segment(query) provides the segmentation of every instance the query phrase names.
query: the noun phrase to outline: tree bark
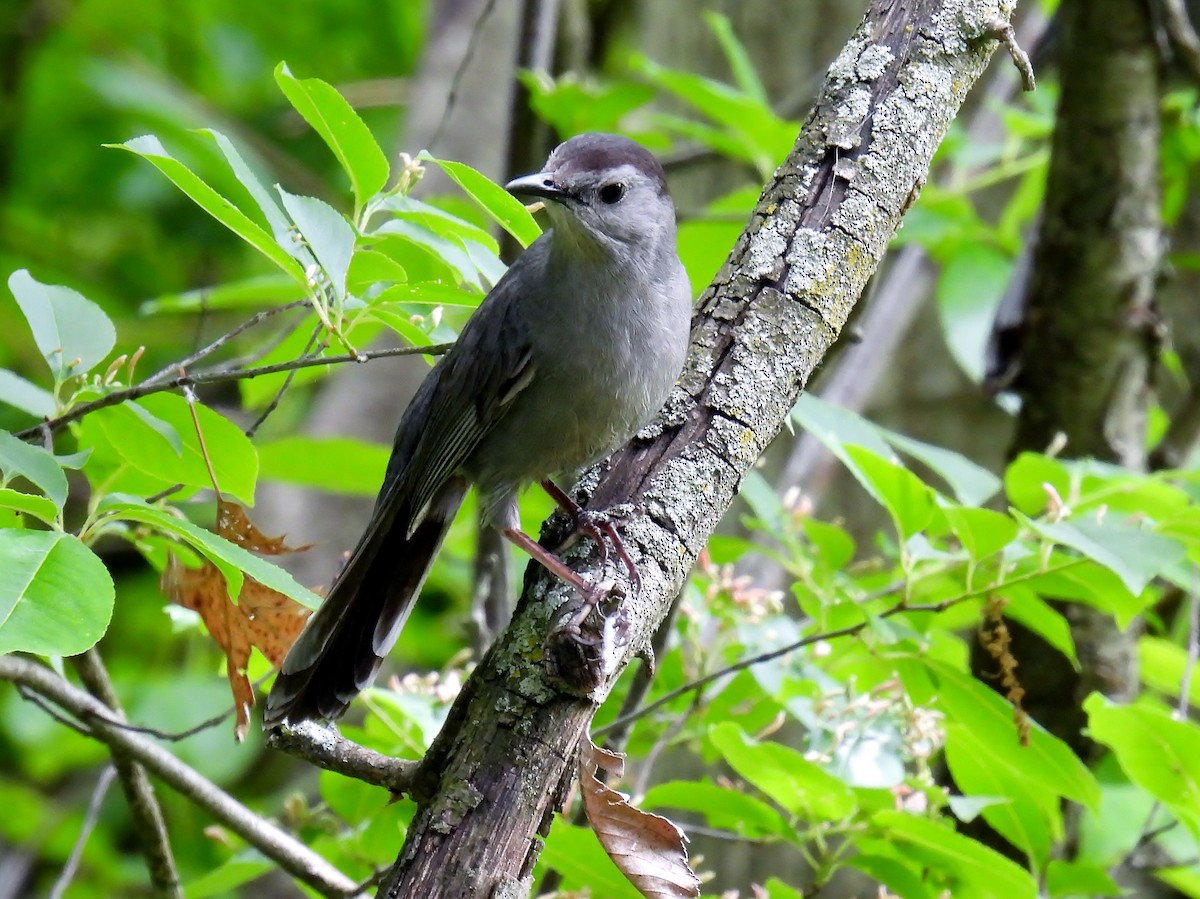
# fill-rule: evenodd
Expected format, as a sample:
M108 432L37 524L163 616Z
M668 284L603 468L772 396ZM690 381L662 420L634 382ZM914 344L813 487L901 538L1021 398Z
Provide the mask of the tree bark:
M1159 179L1159 60L1147 4L1140 0L1065 0L1061 8L1061 41L1057 53L1061 87L1044 208L1020 331L1019 370L1014 384L1022 402L1010 454L1042 450L1065 437L1061 455L1074 458L1094 457L1138 469L1145 467L1145 419L1157 327L1154 301L1163 244ZM1082 702L1094 690L1115 698L1131 698L1136 690L1136 626L1122 633L1109 615L1075 603L1057 606L1070 622L1081 670L1034 633L1014 622L1008 622L1029 714L1086 759L1092 754ZM995 662L977 645L971 668L987 682L994 683ZM978 837L1013 855L1017 852L994 833Z
M1149 359L1147 337L1154 320L1153 302L1162 253L1161 197L1159 183L1159 57L1145 0L1067 0L1062 6L1061 90L1044 211L1027 303L1021 366L1015 387L1023 400L1013 450L1045 450L1061 432L1069 455L1116 461L1134 469L1144 466L1144 427Z
M934 150L996 45L989 36L996 19L1010 16L1014 3L973 0L876 0L850 43L834 62L793 151L765 189L745 233L700 302L693 324L692 352L680 386L659 421L584 481L591 509L621 510L625 542L641 567L642 588L611 615L594 657L572 658L570 642L552 637L574 599L569 588L531 566L514 620L468 682L420 769L413 795L419 807L396 865L383 882L380 896L485 897L525 895L538 849L571 776L579 738L620 672L648 642L751 465L778 431L802 387L836 337L923 181ZM597 582L609 579L591 546L581 542L567 558L583 575Z

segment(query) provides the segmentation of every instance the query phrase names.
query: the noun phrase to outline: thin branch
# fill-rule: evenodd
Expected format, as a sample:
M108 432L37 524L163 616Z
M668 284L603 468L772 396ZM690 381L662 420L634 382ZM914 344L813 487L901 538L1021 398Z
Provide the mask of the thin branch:
M29 702L39 708L57 723L85 737L92 737L91 731L77 722L64 715L38 694L27 687L18 683L16 687L18 694L24 700Z
M307 306L310 301L306 298L261 311L179 362L170 365L145 379L142 384L153 384L167 377L174 371L188 368L210 355L231 341L235 337L275 315L293 309Z
M49 899L62 899L70 885L81 861L83 852L92 831L97 823L103 801L116 774L114 766L110 764L103 768L91 796L79 834L64 868L49 895Z
M81 404L62 414L17 433L17 437L26 440L48 429L54 431L95 411L159 392L177 389L181 386L235 382L265 375L317 366L352 362L363 363L378 358L413 355L437 356L446 353L453 344L445 343L420 347L408 346L330 356L308 356L285 362L254 368L229 371L220 370L192 375L184 373L168 380L151 383L144 381L132 387L117 391L91 402Z
M783 656L809 645L842 637L856 636L871 624L868 620L855 625L811 635L779 648L741 660L681 686L669 692L654 702L635 711L619 716L608 724L592 731L593 737L599 736L627 725L646 716L680 697L688 694L724 677ZM988 591L980 590L962 594L938 603L923 605L909 605L902 602L878 614L877 618L888 618L901 613L939 613Z
M275 862L284 870L325 897L347 897L359 895L353 881L292 836L253 812L158 744L111 723L106 705L64 680L49 668L17 655L0 656L0 678L32 689L82 721L95 739L125 752L186 798L190 800Z
M409 790L419 765L418 761L393 758L355 743L341 736L334 730L304 721L300 725L275 727L266 734L265 742L268 747L284 752L328 770L401 794Z
M466 49L453 76L449 90L443 104L443 113L434 132L427 145L430 151L433 151L448 124L451 115L457 103L459 92L469 64L474 59L478 43L483 31L483 26L495 7L495 0L487 0L484 6L473 25Z
M225 721L234 713L235 709L231 706L223 711L183 731L170 732L151 727L136 725L126 722L111 722L115 725L132 732L149 735L164 741L178 742L219 725Z
M277 409L283 397L293 384L297 370L289 371L286 378L270 401L250 426L244 429L245 436L252 439L262 425ZM318 325L307 342L302 357L323 353L328 345L322 341L315 351L310 350L316 343L323 326Z
M1033 67L1028 54L1019 46L1014 28L1010 22L1004 19L996 19L989 23L988 36L995 38L1005 47L1022 79L1022 86L1024 91L1029 92L1036 90L1036 82Z
M1200 40L1190 19L1183 0L1159 0L1160 12L1164 29L1178 60L1188 71L1193 79L1200 81Z
M172 899L182 899L183 895L163 811L144 768L133 759L129 753L110 745L116 771L120 777L122 789L134 821L134 827L152 883L158 895ZM94 648L71 659L89 693L110 709L110 718L123 722L125 716L114 686L97 650Z

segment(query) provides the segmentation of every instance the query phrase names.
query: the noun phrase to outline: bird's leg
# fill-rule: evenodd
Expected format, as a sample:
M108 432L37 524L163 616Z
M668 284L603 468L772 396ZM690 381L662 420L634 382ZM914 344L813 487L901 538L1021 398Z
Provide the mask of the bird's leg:
M574 588L582 595L584 602L578 613L563 628L578 639L582 636L581 626L594 609L598 607L613 591L604 589L590 582L567 566L558 556L548 550L524 532L516 528L505 528L502 532L504 537L519 547L553 574Z
M606 562L610 545L626 569L630 583L635 592L640 590L641 580L637 567L627 550L611 516L605 513L584 509L551 480L545 479L539 483L543 489L571 520L573 532L588 537L597 545L602 565Z

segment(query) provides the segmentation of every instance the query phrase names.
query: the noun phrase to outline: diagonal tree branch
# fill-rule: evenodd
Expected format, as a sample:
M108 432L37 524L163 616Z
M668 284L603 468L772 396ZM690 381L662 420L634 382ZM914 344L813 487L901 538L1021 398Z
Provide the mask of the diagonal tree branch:
M325 897L348 897L360 895L355 883L289 834L244 806L162 747L110 720L112 712L104 703L70 684L52 670L29 659L13 655L0 656L0 680L6 680L39 694L82 722L93 737L134 760L232 830L294 877Z
M151 881L158 895L181 899L183 895L163 813L145 769L127 752L115 746L110 746L114 765L134 821L134 827L145 858ZM114 687L97 650L93 649L72 658L75 667L89 692L109 708L111 716L123 720L124 714Z
M680 387L660 420L585 481L592 509L622 509L626 543L639 559L642 585L595 633L595 648L554 636L574 610L571 590L535 568L527 569L524 594L513 621L470 678L418 773L412 793L420 805L395 867L382 884L379 896L464 897L519 896L528 891L540 841L552 821L581 736L620 671L649 641L705 542L731 502L745 473L778 431L802 387L836 338L926 174L935 149L997 44L991 37L998 16L1006 20L1015 3L992 0L875 0L856 34L834 63L796 146L763 193L747 230L699 304L693 324L692 351ZM594 548L579 543L570 557L575 568L597 583L623 574L601 565Z

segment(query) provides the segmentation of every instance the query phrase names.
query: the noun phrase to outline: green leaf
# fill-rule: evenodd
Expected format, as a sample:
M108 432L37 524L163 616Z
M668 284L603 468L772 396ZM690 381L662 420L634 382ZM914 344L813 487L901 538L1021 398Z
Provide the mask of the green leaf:
M889 445L883 437L879 428L864 418L832 404L823 401L811 393L802 393L793 407L791 415L796 424L810 433L839 458L845 460L844 446L848 444L862 447L884 457L892 455Z
M583 79L573 73L567 73L555 80L550 80L543 72L521 71L517 75L530 93L530 103L539 118L551 124L562 138L589 131L620 132L623 118L634 110L645 105L654 98L655 92L651 86L625 79L599 82L591 78Z
M0 369L0 403L5 403L39 418L48 418L54 415L57 407L52 393L9 370Z
M336 296L340 300L345 299L347 275L355 246L356 236L354 230L341 214L319 199L291 194L280 187L276 187L288 214L296 225L321 267L329 278Z
M1084 702L1083 706L1088 715L1088 733L1094 739L1110 747L1130 780L1147 791L1171 810L1190 830L1194 839L1200 840L1200 730L1194 722L1176 721L1168 712L1145 705L1117 706L1098 693L1093 693Z
M250 309L281 305L305 298L308 294L306 288L285 275L269 273L263 275L181 293L161 295L142 304L139 308L140 314L150 316L162 313L170 314Z
M874 814L872 823L881 829L906 857L944 874L950 883L952 896L994 896L1006 899L1037 899L1037 885L1029 873L995 851L944 826L927 819L897 811L881 811Z
M347 276L347 292L362 295L370 287L381 282L390 285L405 284L408 280L408 274L405 268L392 258L375 250L359 249L353 254Z
M67 502L68 486L62 462L43 448L23 441L6 431L0 431L0 474L3 478L3 483L8 483L13 477L21 476L35 485L60 509Z
M161 393L142 398L136 403L144 407L143 413L130 408L135 403L127 403L99 410L89 417L107 439L110 446L137 470L170 484L179 483L196 487L214 487L187 401L182 396ZM203 446L222 491L252 506L258 466L256 453L252 443L235 424L208 407L195 403L196 412L204 438ZM165 429L173 431L179 444L170 438Z
M1028 789L1042 791L1048 796L1063 796L1094 808L1100 797L1099 787L1094 776L1063 741L1051 735L1035 722L1031 722L1029 746L1020 746L1011 704L991 689L969 675L932 660L902 663L898 669L907 690L918 704L933 702L946 715L947 725L958 725L955 737L972 740L966 751L978 750L996 770L1005 769L1010 782L1025 784Z
M1105 869L1097 865L1074 861L1065 861L1056 859L1050 861L1046 871L1046 887L1051 899L1074 897L1120 896L1125 894L1123 888L1113 880Z
M265 230L178 160L171 156L155 135L146 135L119 144L107 146L126 150L140 156L150 162L206 212L269 259L301 286L307 283L303 266Z
M1001 482L994 474L960 454L916 440L877 425L854 413L825 402L810 394L802 394L793 408L792 417L802 427L816 437L841 459L853 468L846 454L846 445L860 446L885 459L893 460L893 448L919 461L945 481L960 502L969 505L978 505L995 494Z
M644 809L667 808L700 813L711 827L728 830L748 839L784 835L791 831L790 825L773 807L759 799L744 792L708 782L684 781L673 781L653 786L638 805Z
M982 817L1002 836L1028 856L1035 869L1040 869L1048 859L1052 842L1051 825L1058 831L1062 829L1057 796L1039 788L1017 774L1001 753L994 752L971 733L969 728L959 724L946 726L946 762L959 789L969 796L1005 797L1008 801L994 804L990 803L981 809Z
M644 895L628 881L611 860L590 828L571 825L559 818L555 823L538 858L538 866L557 870L564 877L559 889L576 890L587 888L591 895L607 899L644 899Z
M244 850L196 878L188 881L184 886L185 893L188 899L206 899L213 897L236 895L238 887L262 876L275 868L275 863L256 850Z
M321 603L320 597L298 583L285 570L212 532L157 507L149 505L139 498L121 494L111 494L99 502L97 512L114 520L135 521L150 525L179 538L211 561L225 576L231 596L236 599L243 582L242 572L268 587L290 597L310 609L316 609Z
M1068 599L1085 603L1114 616L1119 627L1123 629L1144 610L1145 603L1141 595L1132 593L1118 575L1106 567L1085 558L1073 558L1064 552L1053 552L1050 561L1050 566L1068 566L1031 577L1025 585L1044 596L1060 599ZM1013 574L1032 573L1037 560L1030 560L1017 567Z
M871 493L889 512L903 542L925 528L932 518L935 508L934 492L916 476L901 465L861 447L848 446L845 451L858 473L858 477Z
M866 854L858 854L849 860L847 864L862 871L885 886L895 895L904 899L935 899L931 890L922 881L920 873L907 864L898 859L882 855Z
M392 448L381 444L373 444L351 438L321 438L296 436L258 445L260 477L303 485L330 492L373 497L378 494Z
M464 163L439 159L423 151L418 158L438 165L446 174L453 181L478 204L483 211L520 242L523 247L527 247L541 235L541 229L522 202L479 172Z
M1071 634L1071 625L1063 614L1055 609L1025 584L1017 584L1012 586L996 588L996 593L1008 600L1008 605L1004 607L1004 614L1028 628L1068 658L1075 670L1079 671L1079 659L1075 653L1075 639Z
M982 382L985 351L996 310L1010 279L1013 262L1008 255L983 242L963 242L943 264L936 291L940 318L947 346L962 369L976 383Z
M0 654L17 651L64 656L75 655L92 647L103 636L111 617L115 593L111 577L101 560L75 537L61 532L0 529L0 568L5 574L0 580Z
M401 219L391 219L372 232L371 238L379 237L402 241L433 257L434 261L432 277L420 278L414 276L413 280L435 280L443 276L438 269L451 271L450 278L456 283L465 283L482 290L482 284L478 267L461 245L447 237L435 233L423 225ZM411 252L401 255L390 248L388 240L376 244L376 248L395 259L409 271L414 271Z
M1004 478L1005 490L1009 503L1026 515L1036 516L1046 508L1049 497L1044 485L1050 485L1064 501L1070 496L1070 476L1063 462L1040 454L1023 452L1007 467Z
M1022 517L1026 526L1050 540L1073 549L1115 573L1132 593L1139 594L1149 581L1186 556L1186 548L1174 539L1149 530L1115 521L1111 515L1098 522L1093 518L1059 522L1041 522Z
M270 192L257 178L234 144L221 133L210 129L203 129L199 132L209 137L217 144L237 179L248 192L270 226L276 242L306 269L314 260L308 249L294 239L289 220Z
M752 60L745 47L737 38L727 17L718 13L710 11L703 14L704 19L718 41L729 65L736 84L741 91L749 97L764 106L769 105L769 98L763 85L758 76Z
M0 487L0 508L10 509L30 515L51 526L58 526L60 511L54 502L45 497L21 492L5 487Z
M275 80L291 104L328 145L349 177L357 205L360 209L367 199L382 190L389 176L389 165L385 155L358 114L337 90L320 79L297 79L284 62L275 68Z
M782 744L756 741L746 735L736 724L727 721L712 728L709 733L709 740L738 775L790 812L828 821L838 820L849 816L858 805L853 790L843 782L804 757L802 753Z
M946 506L942 510L952 530L973 560L977 562L999 551L1017 537L1019 527L1011 517L989 509L954 506Z
M89 371L107 356L115 344L116 336L112 322L100 307L76 291L63 286L42 284L34 279L26 269L19 269L8 278L8 285L31 328L36 345L46 360L57 382Z
M1160 692L1173 696L1178 694L1191 665L1187 651L1182 647L1167 640L1143 635L1138 641L1139 673L1143 683ZM1200 708L1200 679L1190 678L1189 682L1188 703L1194 707Z
M1001 485L1001 480L991 472L958 453L909 438L900 434L883 429L884 439L899 451L921 462L945 481L950 487L958 501L967 506L975 506L983 503L995 495Z

